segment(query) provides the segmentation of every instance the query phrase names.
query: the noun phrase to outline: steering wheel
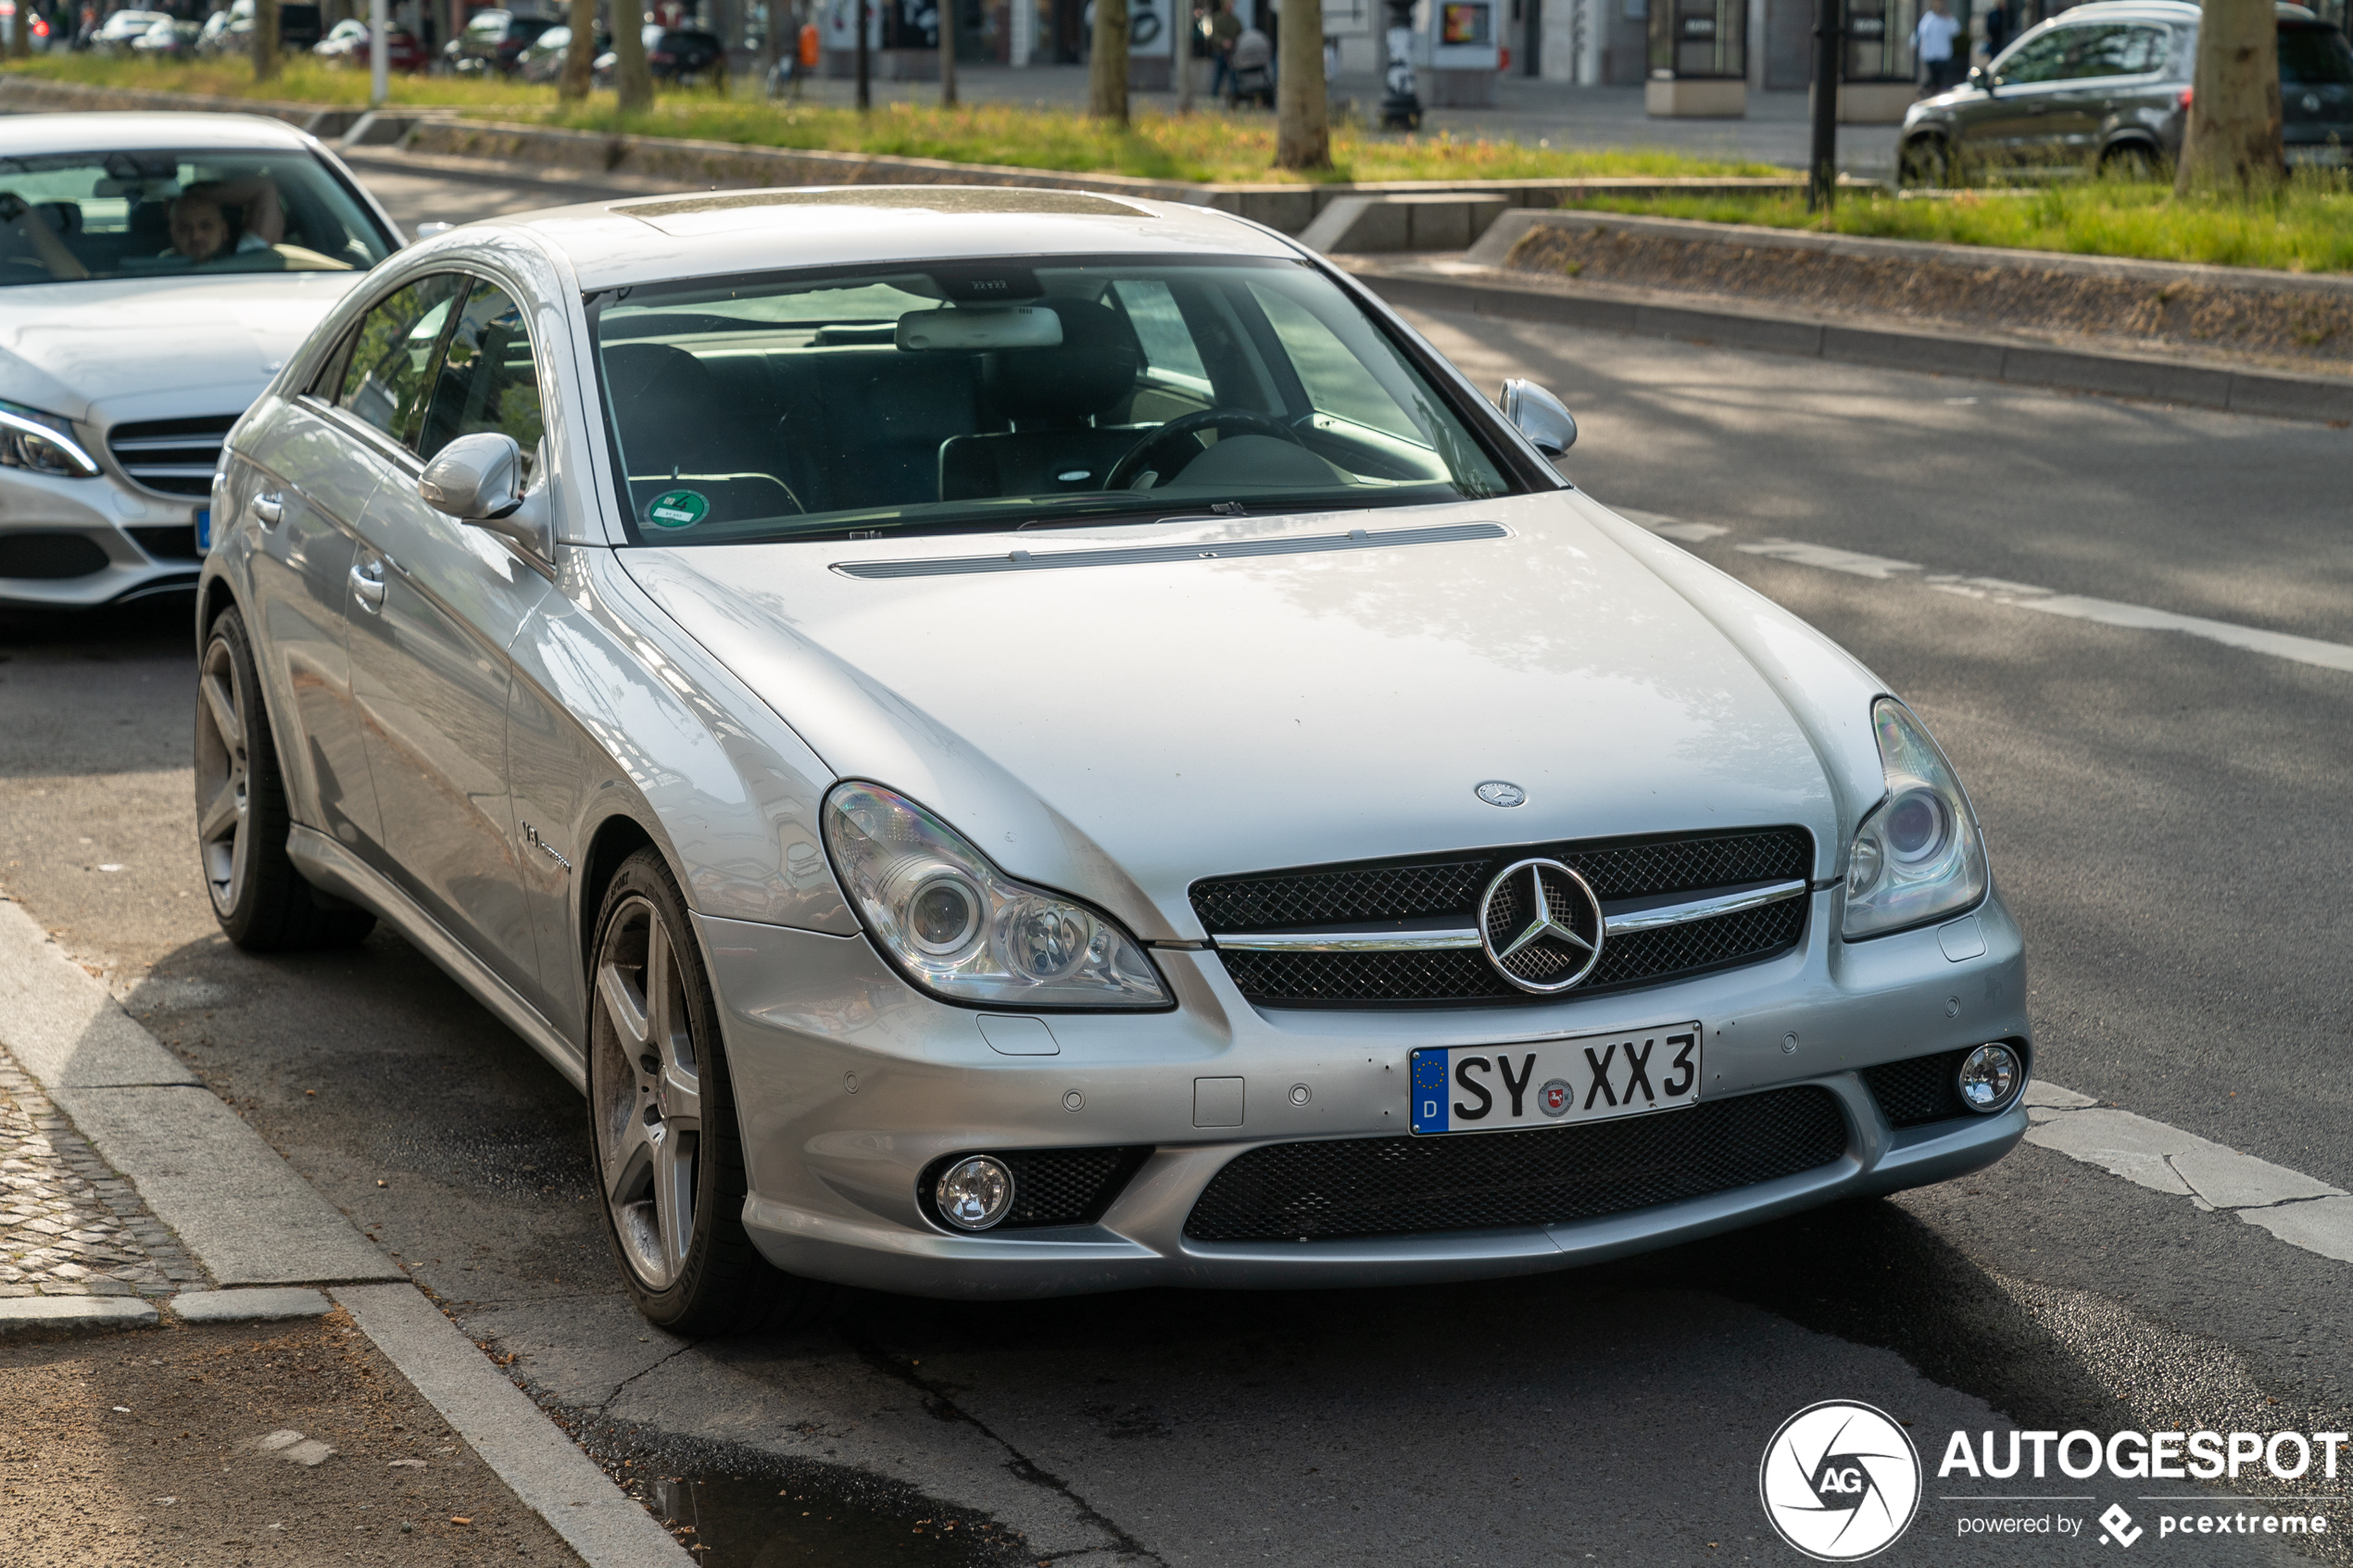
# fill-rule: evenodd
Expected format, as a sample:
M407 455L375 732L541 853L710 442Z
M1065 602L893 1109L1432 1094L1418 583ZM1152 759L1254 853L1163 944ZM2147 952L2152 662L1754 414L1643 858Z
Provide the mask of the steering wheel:
M1115 463L1102 483L1104 491L1126 489L1146 470L1159 470L1162 453L1201 432L1210 430L1269 435L1302 446L1305 445L1292 427L1272 417L1243 408L1221 408L1198 411L1168 421L1148 434ZM1163 472L1162 482L1172 479L1206 449L1194 443L1194 449Z

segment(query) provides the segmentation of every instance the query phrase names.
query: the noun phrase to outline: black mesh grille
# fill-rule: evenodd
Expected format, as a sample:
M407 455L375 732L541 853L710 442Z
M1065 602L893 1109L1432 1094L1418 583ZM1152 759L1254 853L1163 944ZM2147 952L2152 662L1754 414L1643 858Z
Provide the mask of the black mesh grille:
M1202 881L1190 890L1194 909L1213 935L1446 916L1472 925L1480 897L1493 874L1516 859L1556 858L1579 872L1604 901L1806 879L1811 869L1812 838L1803 828L1786 827L1666 839L1530 846L1487 854L1365 866L1314 868ZM1277 1007L1356 1007L1510 1003L1545 999L1507 984L1477 950L1451 949L1378 953L1260 952L1226 948L1219 955L1241 993L1252 1002ZM1649 985L1772 957L1803 939L1807 900L1795 897L1738 914L1610 939L1578 993ZM1505 924L1525 910L1491 911ZM1525 962L1546 959L1531 949Z
M1471 913L1491 875L1515 859L1538 857L1559 859L1579 872L1603 901L1806 877L1810 873L1812 839L1803 827L1778 828L1648 840L1533 845L1513 849L1365 866L1310 868L1203 880L1189 892L1193 909L1208 932L1229 934L1317 925Z
M1890 1124L1900 1129L1971 1114L1960 1099L1955 1078L1967 1049L1912 1059L1866 1069L1860 1073Z
M1595 1217L1702 1197L1812 1170L1839 1159L1848 1147L1844 1119L1832 1095L1815 1085L1699 1103L1693 1108L1589 1124L1495 1134L1381 1137L1276 1144L1249 1150L1220 1170L1196 1204L1185 1226L1188 1237L1207 1243L1310 1240L1529 1226Z
M1252 1001L1270 1006L1329 1007L1503 1002L1541 999L1504 983L1476 948L1363 953L1278 953L1227 949L1219 955L1239 989ZM1795 947L1803 937L1808 901L1792 898L1731 915L1609 938L1592 974L1570 994L1578 995L1651 985L1768 958Z
M1014 1198L1011 1213L994 1230L1094 1223L1151 1153L1149 1147L1111 1147L1018 1151L986 1151L1004 1163L1014 1178ZM920 1190L924 1210L937 1221L934 1196L937 1180L950 1163L971 1156L960 1154L937 1162L924 1173Z
M225 415L120 424L108 432L108 446L127 475L139 484L172 495L201 496L208 495L223 439L239 416Z

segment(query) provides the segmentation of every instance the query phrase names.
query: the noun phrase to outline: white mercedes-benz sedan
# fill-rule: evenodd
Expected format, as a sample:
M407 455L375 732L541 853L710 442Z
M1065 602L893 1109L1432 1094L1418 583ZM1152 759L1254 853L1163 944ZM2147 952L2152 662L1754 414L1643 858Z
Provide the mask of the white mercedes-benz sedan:
M333 310L228 438L199 599L198 845L221 925L255 950L351 942L386 920L582 1086L614 1249L645 1314L686 1333L813 1311L839 1286L1002 1298L1148 1286L1357 1286L1553 1270L1982 1168L2021 1138L2031 1051L2020 934L1994 890L1972 805L1927 728L1880 680L1807 626L1559 478L1574 421L1541 388L1510 383L1499 411L1378 298L1277 233L1201 209L1063 192L907 187L733 193L575 207L472 225L398 253Z
M84 608L194 588L207 530L210 482L224 434L323 316L363 274L403 243L394 224L316 140L273 119L195 113L12 115L0 129L0 608Z

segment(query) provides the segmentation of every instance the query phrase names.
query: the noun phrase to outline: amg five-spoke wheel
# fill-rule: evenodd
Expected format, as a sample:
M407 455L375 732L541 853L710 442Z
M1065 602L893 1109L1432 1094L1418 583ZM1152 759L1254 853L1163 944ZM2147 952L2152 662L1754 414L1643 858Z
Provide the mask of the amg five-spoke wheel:
M623 899L610 918L596 972L597 998L601 1013L598 1114L601 1174L620 1248L635 1278L649 1291L665 1291L680 1277L696 1226L697 1180L703 1125L701 1088L678 954L659 912L646 897L635 895Z
M249 697L239 672L234 645L226 634L215 634L206 649L199 678L199 700L194 757L198 816L197 835L204 873L216 912L224 915L234 909L251 875L250 863L255 836L248 825L251 810L249 764L244 714Z
M590 978L588 1095L595 1158L610 1236L631 1292L648 1319L677 1333L703 1336L810 1318L826 1311L837 1292L774 1271L754 1248L740 1221L747 1189L744 1160L712 995L685 904L665 859L650 847L634 854L618 868L602 901Z
M314 890L297 872L288 853L289 809L249 638L241 611L231 608L212 621L200 659L194 748L197 848L216 918L226 935L241 947L257 952L326 947L359 942L373 928L375 916Z

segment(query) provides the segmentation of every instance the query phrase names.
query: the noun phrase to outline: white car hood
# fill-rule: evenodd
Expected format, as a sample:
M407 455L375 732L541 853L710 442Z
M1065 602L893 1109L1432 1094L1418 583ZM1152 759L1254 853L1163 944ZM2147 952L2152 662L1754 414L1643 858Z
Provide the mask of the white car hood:
M1202 935L1184 892L1198 877L1338 861L1603 836L1797 822L1816 834L1818 875L1836 861L1854 797L1878 793L1876 757L1867 750L1872 678L1806 628L1686 557L1576 495L1550 495L1450 507L978 536L623 551L630 576L842 774L879 781L931 807L1013 874L1100 900L1149 938ZM1203 557L1156 563L872 579L836 571L842 562L968 559L1176 543L1200 546ZM1212 555L1222 542L1477 521L1502 523L1504 538L1227 558ZM1711 594L1768 636L1787 641L1807 668L1767 675L1737 646ZM1674 587L1640 554L1654 545L1716 580ZM1474 786L1499 778L1525 788L1526 805L1503 810L1478 800ZM1808 704L1854 716L1850 734L1809 734Z
M0 398L83 421L107 422L128 412L119 402L136 400L129 417L157 417L164 404L191 415L241 413L362 272L231 274L22 285L0 288Z

